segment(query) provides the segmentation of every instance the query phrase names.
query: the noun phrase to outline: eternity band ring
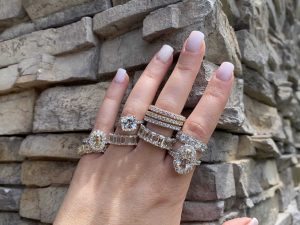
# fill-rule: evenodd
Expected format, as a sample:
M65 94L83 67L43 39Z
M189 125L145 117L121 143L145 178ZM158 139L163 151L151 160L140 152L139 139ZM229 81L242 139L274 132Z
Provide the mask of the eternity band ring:
M203 151L207 150L207 144L206 144L192 136L185 133L181 130L176 133L176 139L185 144L192 146L197 150L201 152L205 152Z
M140 129L139 127L138 134L139 138L153 145L163 149L170 150L171 150L176 141L176 139L175 138L171 138L157 133L148 129L145 125L141 124Z

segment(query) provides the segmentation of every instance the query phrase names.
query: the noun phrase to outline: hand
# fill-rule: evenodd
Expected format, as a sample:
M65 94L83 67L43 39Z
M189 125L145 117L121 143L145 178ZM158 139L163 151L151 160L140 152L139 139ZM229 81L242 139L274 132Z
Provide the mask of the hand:
M167 152L144 141L140 140L137 146L122 146L110 145L104 154L86 154L80 160L66 196L55 220L54 225L103 225L151 225L169 225L180 224L182 208L192 176L192 172L186 175L180 175L175 172L172 163L172 159ZM212 77L201 99L184 124L182 131L204 142L207 143L216 126L230 94L234 79L233 72L234 67L231 63L225 62L219 68ZM205 51L204 35L198 31L193 31L185 42L177 63L169 79L160 93L155 105L168 111L180 114L191 90L193 83L200 68ZM125 104L122 115L135 115L138 120L142 120L148 108L152 103L156 93L173 60L173 48L165 44L149 63L132 90ZM114 131L114 126L122 99L128 86L129 78L125 70L119 69L106 94L98 113L94 129L99 129L107 133ZM147 127L156 132L168 136L172 135L172 130L147 123ZM257 225L257 221L247 218L228 221L223 225L246 224ZM120 127L114 133L121 133Z

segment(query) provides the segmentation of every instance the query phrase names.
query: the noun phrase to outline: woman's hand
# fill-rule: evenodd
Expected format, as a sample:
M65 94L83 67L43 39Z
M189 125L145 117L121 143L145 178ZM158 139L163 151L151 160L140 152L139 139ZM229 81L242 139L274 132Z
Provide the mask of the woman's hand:
M137 146L122 146L110 145L104 154L86 154L80 160L67 194L55 220L54 225L149 225L171 225L180 224L182 208L192 176L192 172L186 175L179 175L174 170L171 157L166 151L140 140ZM234 67L231 63L225 62L219 68L212 77L201 99L184 124L182 131L204 142L207 143L217 124L219 118L224 109L230 94L234 79L233 72ZM174 113L180 114L184 106L201 65L205 50L204 35L198 31L193 31L185 42L176 66L155 103L156 106ZM161 49L151 60L135 85L128 98L123 109L122 116L133 115L139 120L143 119L146 112L153 101L157 91L173 60L173 48L165 44ZM129 78L125 70L119 69L106 94L98 113L94 129L99 129L107 133L114 132L114 126L122 99L128 86ZM254 225L258 224L256 219L241 218L224 223L224 225L244 225L249 224ZM168 136L172 135L172 130L147 123L147 127L155 132ZM118 127L115 133L121 134L122 130Z

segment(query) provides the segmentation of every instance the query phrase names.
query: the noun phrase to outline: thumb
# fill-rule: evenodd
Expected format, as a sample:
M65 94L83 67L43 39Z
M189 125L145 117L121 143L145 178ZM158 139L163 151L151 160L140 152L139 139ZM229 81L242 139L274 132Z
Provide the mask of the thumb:
M228 222L223 223L223 225L258 225L258 220L256 218L250 219L252 218L242 217L244 218L239 218L227 221Z

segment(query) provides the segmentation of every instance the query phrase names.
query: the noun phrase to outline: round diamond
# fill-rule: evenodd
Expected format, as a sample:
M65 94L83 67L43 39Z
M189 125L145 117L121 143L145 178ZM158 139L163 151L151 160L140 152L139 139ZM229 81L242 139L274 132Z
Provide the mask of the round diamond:
M125 116L121 118L121 127L123 131L133 131L137 129L137 122L135 116Z
M106 135L103 131L97 130L91 133L89 137L88 142L91 148L96 151L103 152L105 148L106 143L107 143L106 139Z

